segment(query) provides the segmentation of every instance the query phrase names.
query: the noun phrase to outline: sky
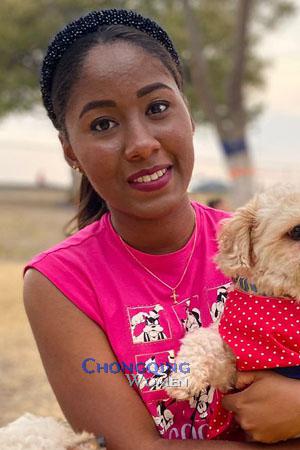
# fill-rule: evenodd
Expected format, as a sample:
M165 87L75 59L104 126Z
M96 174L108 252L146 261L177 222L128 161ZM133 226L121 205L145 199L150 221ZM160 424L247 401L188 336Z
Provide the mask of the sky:
M293 18L285 21L278 30L268 35L260 46L260 51L272 61L267 71L266 87L256 95L256 99L263 102L265 106L264 112L249 130L249 140L256 172L257 186L263 187L279 181L289 181L300 184L300 16L299 12ZM34 111L24 114L12 114L0 122L0 150L1 154L0 177L0 184L8 183L33 184L42 173L48 183L63 187L69 186L70 180L70 172L64 160L55 131L45 113L40 107ZM195 166L192 183L209 179L228 180L222 156L214 130L209 127L198 127L195 136Z

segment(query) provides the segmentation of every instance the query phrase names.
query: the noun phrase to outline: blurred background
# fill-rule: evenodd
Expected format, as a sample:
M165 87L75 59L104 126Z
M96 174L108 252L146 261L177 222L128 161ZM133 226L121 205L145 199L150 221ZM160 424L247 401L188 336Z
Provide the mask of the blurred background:
M64 227L75 213L74 201L79 180L74 178L63 158L56 132L41 105L38 84L40 65L49 39L63 24L89 10L110 7L132 8L157 20L170 34L183 60L187 94L197 126L195 137L196 162L190 189L191 197L217 208L233 209L242 204L256 191L278 182L288 181L299 185L300 155L300 31L299 0L135 0L96 1L81 0L0 0L0 209L0 344L0 427L27 411L40 414L61 416L61 412L47 383L22 305L22 268L26 260L64 238Z

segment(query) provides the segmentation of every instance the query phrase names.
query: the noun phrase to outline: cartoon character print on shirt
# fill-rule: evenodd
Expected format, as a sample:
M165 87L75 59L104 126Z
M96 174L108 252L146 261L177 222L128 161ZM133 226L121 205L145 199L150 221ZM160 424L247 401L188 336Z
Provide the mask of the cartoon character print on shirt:
M161 305L157 304L155 305L136 307L128 307L128 312L133 343L145 343L165 340L171 338L169 323L164 313L164 309Z
M186 331L187 332L192 331L201 327L201 325L202 327L200 310L199 309L194 307L194 308L189 309L187 306L186 311L186 315L187 315L186 319L182 320L182 322Z
M214 398L215 389L210 386L208 386L208 387L202 390L198 396L194 396L193 398L189 400L189 403L192 408L194 408L193 416L195 416L197 412L202 419L203 419L207 417L209 413L209 406L212 402Z
M206 389L202 390L200 394L188 402L188 401L181 402L182 406L181 412L185 420L180 425L176 425L176 418L172 411L175 406L176 416L178 412L176 408L176 400L172 399L162 399L157 402L156 403L154 411L158 414L156 415L152 414L156 425L160 426L159 431L166 439L204 439L209 427L207 419L210 413L210 406L213 401L215 389L209 387Z
M173 425L174 421L174 416L170 409L169 410L164 401L159 401L156 408L157 414L156 416L153 416L154 421L156 425L156 426L160 427L159 431L162 435ZM170 402L174 404L175 401Z
M226 301L228 292L228 287L232 284L230 283L223 285L216 288L216 300L212 305L210 309L211 319L212 317L213 322L215 322L219 321L221 317L224 310L224 306Z
M185 332L192 331L201 327L202 325L201 318L201 314L199 308L197 307L198 303L198 296L196 295L186 299L180 302L172 307L180 324L183 325Z
M165 386L168 382L168 378L175 363L175 354L173 350L166 351L160 352L154 355L152 354L136 355L136 366L139 367L139 372L144 372L136 374L136 378L139 389L144 392L151 392L161 390L165 388Z

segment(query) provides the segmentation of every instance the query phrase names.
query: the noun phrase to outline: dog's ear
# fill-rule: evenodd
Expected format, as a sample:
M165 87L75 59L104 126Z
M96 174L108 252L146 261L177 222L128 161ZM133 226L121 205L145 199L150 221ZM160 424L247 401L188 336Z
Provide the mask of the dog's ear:
M214 260L221 271L226 275L231 277L242 276L246 277L250 275L250 269L253 264L252 257L251 231L256 221L257 201L257 197L256 196L243 207L238 208L232 217L224 220L221 223L217 238L218 238L218 253Z

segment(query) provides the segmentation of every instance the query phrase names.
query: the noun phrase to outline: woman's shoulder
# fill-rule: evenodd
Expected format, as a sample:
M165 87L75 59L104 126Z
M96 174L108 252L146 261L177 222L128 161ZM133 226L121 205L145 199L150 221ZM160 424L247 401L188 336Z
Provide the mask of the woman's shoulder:
M24 268L24 274L29 267L33 267L41 263L47 263L51 265L53 261L58 259L67 261L73 265L77 262L83 263L87 255L91 256L91 252L90 250L101 243L101 236L105 231L105 217L103 217L90 224L47 249L43 250L31 258L26 264Z
M61 241L33 256L29 261L38 261L46 257L51 255L66 254L74 254L84 252L84 249L92 246L99 242L99 236L104 232L103 221L104 220L100 219L83 228L77 231L73 234L67 237Z
M25 264L23 271L23 277L29 269L34 269L50 281L66 297L88 316L98 324L103 325L99 308L99 300L98 295L95 291L95 282L94 271L101 263L101 244L105 238L105 217L102 218L85 227L52 247L36 255Z

